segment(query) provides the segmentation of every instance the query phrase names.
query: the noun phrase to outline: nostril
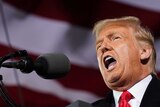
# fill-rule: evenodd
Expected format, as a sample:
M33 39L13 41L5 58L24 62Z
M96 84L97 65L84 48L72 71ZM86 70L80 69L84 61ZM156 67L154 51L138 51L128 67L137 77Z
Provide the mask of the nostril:
M105 47L103 47L101 51L103 52L103 53L108 51L109 49Z

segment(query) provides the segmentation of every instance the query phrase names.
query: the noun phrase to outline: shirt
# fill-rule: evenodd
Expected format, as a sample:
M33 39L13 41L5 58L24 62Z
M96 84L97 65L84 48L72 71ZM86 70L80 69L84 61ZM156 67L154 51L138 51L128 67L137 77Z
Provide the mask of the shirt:
M149 75L137 83L129 89L127 90L133 95L133 99L130 100L129 103L131 106L132 107L139 107L142 100L144 94L152 78L152 77L153 76ZM115 102L116 107L118 107L118 103L120 96L122 93L123 92L113 90L113 94Z

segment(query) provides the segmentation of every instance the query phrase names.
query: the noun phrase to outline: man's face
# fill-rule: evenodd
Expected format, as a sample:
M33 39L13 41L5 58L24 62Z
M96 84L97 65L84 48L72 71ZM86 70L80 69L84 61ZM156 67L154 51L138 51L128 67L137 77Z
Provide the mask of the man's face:
M141 69L140 52L140 47L136 39L133 35L133 30L130 28L123 27L121 26L111 25L107 27L105 27L100 31L99 35L96 40L96 45L97 57L99 65L100 70L104 80L107 86L112 89L122 91L120 90L125 90L131 87L132 86L142 78L143 73Z

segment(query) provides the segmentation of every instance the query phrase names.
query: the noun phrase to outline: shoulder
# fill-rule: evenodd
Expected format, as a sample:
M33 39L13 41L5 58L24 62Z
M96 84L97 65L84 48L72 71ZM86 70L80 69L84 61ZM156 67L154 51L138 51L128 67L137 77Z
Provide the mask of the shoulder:
M106 97L96 101L92 103L92 107L107 107L105 106L110 107L112 107L114 104L113 92L112 91L108 92L108 93Z
M156 90L159 86L160 88L160 80L158 76L153 74L152 75L152 79L149 85L150 86L151 86L155 87L156 85Z
M146 90L146 92L152 93L159 94L160 92L160 80L157 75L152 74L152 79L148 86ZM158 92L159 93L157 93L157 92Z
M152 79L148 86L144 95L141 103L141 107L160 107L160 102L159 104L160 100L160 80L156 77L158 76L152 75L153 78Z
M106 99L104 98L99 100L98 100L92 103L92 106L95 107L103 107L101 106L106 105Z
M160 98L160 80L156 75L152 75L152 79L148 86L144 95L145 98L146 96L149 97L156 98ZM159 101L160 101L160 100L159 99Z

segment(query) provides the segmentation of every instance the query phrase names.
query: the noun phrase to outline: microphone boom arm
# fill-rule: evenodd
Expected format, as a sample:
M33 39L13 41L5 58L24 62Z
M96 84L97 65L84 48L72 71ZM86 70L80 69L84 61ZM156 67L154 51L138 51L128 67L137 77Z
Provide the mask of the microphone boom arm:
M0 76L0 91L1 97L6 104L10 107L19 107L10 96L9 96L5 87L2 80L3 78L1 74ZM14 58L19 56L22 57L26 56L27 58L28 55L26 50L22 50L12 53L6 55L2 57L0 57L0 67L2 67L4 61L5 61L9 59ZM20 64L24 64L22 62L24 61L22 60L20 60L19 62ZM13 66L15 66L14 64Z

